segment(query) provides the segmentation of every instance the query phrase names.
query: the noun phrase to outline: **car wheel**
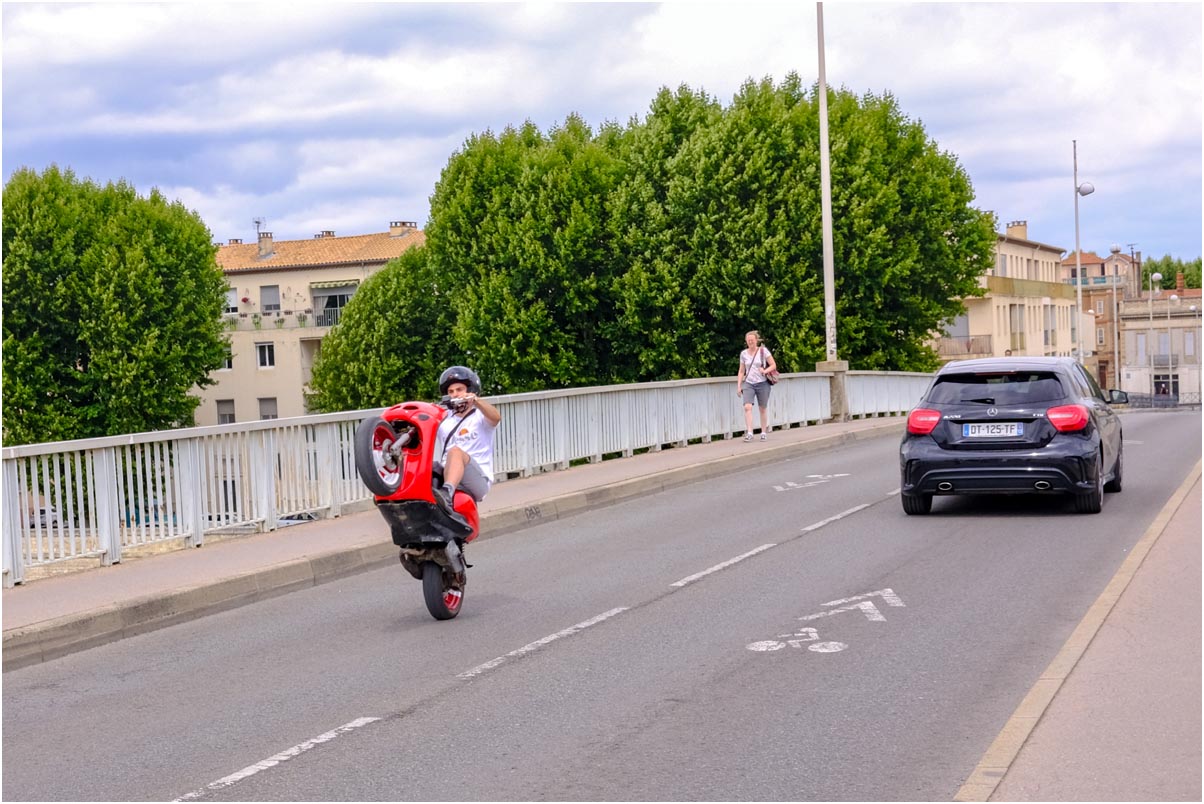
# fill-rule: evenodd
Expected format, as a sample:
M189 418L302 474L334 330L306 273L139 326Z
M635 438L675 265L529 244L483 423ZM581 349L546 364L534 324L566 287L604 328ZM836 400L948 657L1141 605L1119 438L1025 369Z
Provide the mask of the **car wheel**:
M1105 492L1114 493L1121 492L1123 487L1123 444L1118 452L1114 466L1112 479L1105 484L1104 489Z
M1097 454L1096 461L1096 467L1094 488L1089 492L1075 496L1075 510L1080 513L1099 513L1102 509L1104 491L1102 454Z
M933 494L910 494L902 493L901 498L903 510L909 515L925 515L930 512L933 498Z

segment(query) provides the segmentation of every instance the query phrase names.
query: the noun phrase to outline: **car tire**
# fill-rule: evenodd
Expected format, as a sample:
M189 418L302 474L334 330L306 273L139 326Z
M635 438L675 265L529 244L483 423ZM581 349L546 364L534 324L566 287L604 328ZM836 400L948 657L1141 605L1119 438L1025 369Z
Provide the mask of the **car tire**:
M1114 466L1112 479L1105 484L1104 488L1104 492L1115 493L1121 492L1123 487L1123 444L1118 452Z
M907 515L925 515L930 513L933 499L933 494L911 494L901 493L901 500L903 509Z
M1096 462L1095 484L1091 492L1075 495L1075 508L1078 513L1096 514L1102 510L1104 492L1102 455L1097 455Z

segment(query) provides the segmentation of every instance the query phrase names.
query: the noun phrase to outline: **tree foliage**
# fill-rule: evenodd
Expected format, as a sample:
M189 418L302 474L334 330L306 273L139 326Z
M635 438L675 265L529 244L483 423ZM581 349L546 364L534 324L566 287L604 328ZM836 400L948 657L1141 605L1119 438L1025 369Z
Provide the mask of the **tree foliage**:
M437 397L437 379L445 363L461 363L464 359L446 339L455 320L449 297L451 285L430 264L426 247L411 248L364 282L342 314L339 324L323 339L320 354L313 367L310 406L321 411L357 410L391 405L403 400Z
M1185 287L1190 288L1200 288L1202 259L1198 257L1190 261L1186 261L1175 258L1168 254L1160 258L1147 259L1142 266L1143 275L1142 280L1142 288L1149 288L1150 276L1154 273L1162 274L1162 287L1175 287L1177 274L1182 272L1185 276Z
M441 279L452 316L423 334L432 353L457 353L478 370L489 393L734 373L744 331L760 329L785 370L806 371L825 358L818 93L792 73L779 85L768 79L746 82L727 107L686 86L657 93L646 117L593 130L574 114L544 135L532 124L474 136L448 161L432 196L425 269ZM989 267L995 241L994 216L973 207L973 187L954 155L940 151L918 122L906 118L893 97L828 90L838 354L856 369L929 370L938 362L927 340L965 309L959 299L980 294L977 278ZM342 362L374 342L363 334L346 338ZM398 391L381 376L371 376L382 395ZM360 291L344 314L373 300ZM341 353L326 348L319 361L333 360Z
M190 422L199 400L188 393L193 387L211 384L207 374L220 367L228 351L221 324L226 282L217 266L210 232L196 214L152 191L145 199L124 181L100 186L52 166L40 175L28 169L15 171L3 191L3 326L4 434L6 443L17 444L81 438L151 430Z

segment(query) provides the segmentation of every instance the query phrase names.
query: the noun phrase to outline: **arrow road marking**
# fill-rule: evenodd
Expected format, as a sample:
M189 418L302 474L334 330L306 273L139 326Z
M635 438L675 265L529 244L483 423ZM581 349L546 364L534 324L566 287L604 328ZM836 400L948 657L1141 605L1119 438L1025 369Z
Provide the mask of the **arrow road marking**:
M773 486L774 490L779 492L791 490L811 487L825 483L835 478L851 476L847 473L838 473L840 474L818 475L808 475L805 477L810 478L809 482L799 483L788 481L783 485L777 485Z
M897 595L889 588L821 604L825 606L840 606L834 609L800 617L800 621L808 621L834 615L841 612L859 610L871 621L885 622L885 617L869 597L880 596L889 607L904 607L905 605Z

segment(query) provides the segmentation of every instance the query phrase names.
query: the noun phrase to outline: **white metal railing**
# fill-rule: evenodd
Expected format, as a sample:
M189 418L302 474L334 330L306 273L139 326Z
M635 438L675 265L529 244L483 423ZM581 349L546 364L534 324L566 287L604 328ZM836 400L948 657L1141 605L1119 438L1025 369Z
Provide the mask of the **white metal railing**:
M355 470L353 436L358 422L383 410L375 409L4 448L3 453L3 566L5 586L23 582L26 568L92 556L105 565L121 561L122 550L175 539L191 546L202 544L206 534L276 529L283 521L308 516L338 516L346 504L371 499ZM702 379L547 391L492 397L504 417L495 442L494 471L498 479L569 467L573 461L590 461L742 432L745 422L732 378ZM874 416L908 411L931 381L928 375L879 372L849 372L845 378L849 416ZM770 395L769 416L774 427L818 423L831 418L830 373L785 374Z

